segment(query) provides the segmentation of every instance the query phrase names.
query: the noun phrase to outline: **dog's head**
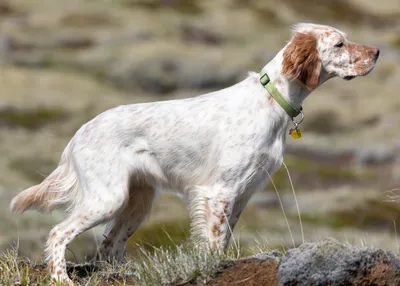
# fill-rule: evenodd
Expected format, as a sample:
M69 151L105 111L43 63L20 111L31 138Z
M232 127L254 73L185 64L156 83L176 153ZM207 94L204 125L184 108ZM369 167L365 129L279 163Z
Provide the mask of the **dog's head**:
M307 86L310 90L315 89L320 83L322 74L324 80L337 76L347 80L352 79L357 76L363 76L369 73L374 67L379 55L379 49L358 44L353 43L347 40L344 33L332 27L322 25L308 24L298 24L293 27L293 37L284 50L282 66L283 74L290 79L297 79Z

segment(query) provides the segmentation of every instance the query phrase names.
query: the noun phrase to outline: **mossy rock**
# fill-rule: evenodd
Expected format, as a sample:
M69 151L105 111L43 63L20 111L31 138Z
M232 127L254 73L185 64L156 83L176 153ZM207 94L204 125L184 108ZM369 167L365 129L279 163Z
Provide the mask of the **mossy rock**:
M34 108L28 109L24 109L12 107L8 107L0 110L0 126L6 126L4 127L14 128L19 127L31 130L35 130L40 128L47 124L61 121L67 119L68 115L66 111L60 108L54 107L53 108L47 107Z

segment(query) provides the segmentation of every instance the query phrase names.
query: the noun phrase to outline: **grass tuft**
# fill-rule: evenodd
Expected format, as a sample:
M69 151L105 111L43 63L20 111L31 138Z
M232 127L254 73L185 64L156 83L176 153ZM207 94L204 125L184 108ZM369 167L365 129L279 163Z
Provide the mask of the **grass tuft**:
M32 275L34 274L33 268L31 267L29 262L24 261L18 256L18 252L16 248L11 248L0 254L0 285L20 285L22 286L35 284L38 285L50 285L50 278L45 274L36 273L36 275Z
M147 250L143 249L141 259L134 263L134 267L136 270L137 281L138 285L142 285L179 284L194 281L201 283L207 283L217 272L223 263L231 259L236 259L239 251L235 246L231 248L225 253L218 251L213 251L199 246L192 243L181 244L170 247L162 247L150 252Z

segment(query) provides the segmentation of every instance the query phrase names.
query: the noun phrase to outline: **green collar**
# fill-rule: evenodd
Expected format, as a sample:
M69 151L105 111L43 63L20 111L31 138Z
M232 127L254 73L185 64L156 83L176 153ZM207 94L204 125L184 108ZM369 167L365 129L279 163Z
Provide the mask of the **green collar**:
M289 102L285 100L285 99L275 86L270 80L270 79L266 73L262 71L260 74L260 81L263 86L285 111L292 119L299 115L302 111L302 107L300 107L300 110L296 109L292 106L291 106Z

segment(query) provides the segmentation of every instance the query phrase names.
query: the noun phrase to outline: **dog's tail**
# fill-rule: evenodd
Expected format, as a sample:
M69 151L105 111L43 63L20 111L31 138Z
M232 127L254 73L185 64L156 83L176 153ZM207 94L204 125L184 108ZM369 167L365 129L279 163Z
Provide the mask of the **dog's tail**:
M68 210L71 210L78 202L80 196L79 192L78 179L77 175L71 160L70 149L70 143L65 149L62 155L58 167L47 177L39 184L25 190L13 198L10 205L10 211L13 213L22 213L29 209L36 209L42 212L50 212L58 205L62 205L69 204Z

